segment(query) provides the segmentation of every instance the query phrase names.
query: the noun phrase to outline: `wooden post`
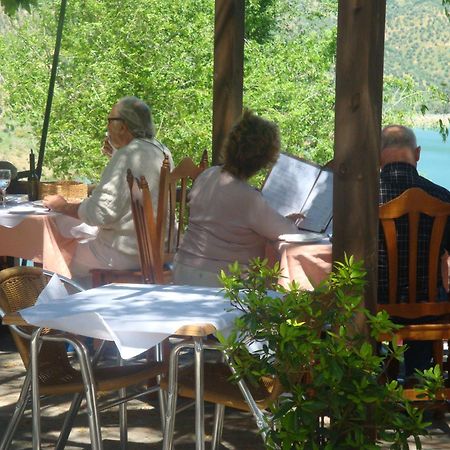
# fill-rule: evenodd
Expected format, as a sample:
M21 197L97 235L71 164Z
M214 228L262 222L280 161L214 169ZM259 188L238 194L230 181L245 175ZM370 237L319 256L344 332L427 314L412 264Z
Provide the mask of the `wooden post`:
M245 0L216 0L215 5L214 63L213 104L212 165L219 163L221 150L226 136L234 121L238 118L242 111L243 85L244 30L245 6Z
M378 228L379 160L382 102L384 36L386 1L339 0L336 81L335 151L334 156L335 175L334 180L333 255L333 260L343 260L344 253L364 260L368 275L368 284L364 303L371 311L375 310L377 290Z

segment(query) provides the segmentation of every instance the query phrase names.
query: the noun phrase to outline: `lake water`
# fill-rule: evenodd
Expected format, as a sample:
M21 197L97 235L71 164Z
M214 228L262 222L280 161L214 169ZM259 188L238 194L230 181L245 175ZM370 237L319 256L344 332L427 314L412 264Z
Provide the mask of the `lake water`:
M440 134L436 131L421 129L414 129L417 139L417 144L421 146L421 156L418 165L418 170L421 175L429 179L435 183L445 187L446 189L450 190L450 138L444 143Z

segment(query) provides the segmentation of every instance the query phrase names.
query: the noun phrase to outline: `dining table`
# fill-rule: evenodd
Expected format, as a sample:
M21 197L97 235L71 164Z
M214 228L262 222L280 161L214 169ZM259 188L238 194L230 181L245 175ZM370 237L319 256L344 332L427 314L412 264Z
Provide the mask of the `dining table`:
M204 450L203 361L204 342L207 336L217 332L225 335L232 330L235 319L242 313L232 306L221 288L213 288L171 285L111 284L50 301L38 302L33 306L14 313L6 314L3 318L4 323L10 325L32 325L38 327L46 327L65 332L115 342L122 358L129 359L146 351L170 336L184 337L184 341L173 348L169 363L168 404L164 434L163 450L171 449L173 428L176 407L178 358L173 352L179 352L183 346L194 349L196 397L195 404L195 415L196 449ZM95 428L100 429L99 424L94 424Z
M287 288L291 282L295 281L303 290L312 290L325 280L331 271L332 267L332 245L328 236L324 235L315 235L299 233L298 235L284 235L283 238L275 242L271 246L266 252L270 262L279 261L280 265L281 275L278 283Z
M79 241L95 237L96 227L91 227L74 218L47 210L42 204L23 201L23 196L8 195L6 207L0 207L0 256L9 256L31 261L42 264L43 268L70 278L70 263L74 254Z
M291 282L295 281L303 290L313 290L328 277L332 269L332 244L329 238L325 236L313 238L302 239L302 235L285 235L283 238L268 245L266 249L266 256L271 264L279 260L280 265L281 275L278 283L287 288ZM450 290L450 256L446 251L441 258L441 274L444 288L448 293Z

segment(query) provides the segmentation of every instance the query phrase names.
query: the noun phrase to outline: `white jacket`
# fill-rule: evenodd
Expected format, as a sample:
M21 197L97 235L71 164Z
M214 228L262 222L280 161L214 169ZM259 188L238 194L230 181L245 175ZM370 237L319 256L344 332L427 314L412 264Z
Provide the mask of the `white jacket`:
M78 212L80 219L87 224L98 226L99 230L96 239L90 242L90 249L98 259L109 262L113 252L117 257L117 252L130 256L136 256L137 267L139 266L137 241L132 216L129 189L126 178L127 171L129 167L135 177L145 176L149 185L155 212L157 207L160 172L164 156L168 155L172 168L173 164L171 153L165 146L155 139L149 139L135 138L127 145L117 150L109 161L102 174L100 182L93 191L91 196L81 202Z

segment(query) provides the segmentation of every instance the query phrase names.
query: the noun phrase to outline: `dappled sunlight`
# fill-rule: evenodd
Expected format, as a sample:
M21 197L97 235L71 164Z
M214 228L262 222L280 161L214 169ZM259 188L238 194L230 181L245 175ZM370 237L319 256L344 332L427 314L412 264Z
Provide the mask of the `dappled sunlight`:
M196 335L209 334L215 330L226 332L240 313L237 309L233 309L229 300L225 298L222 288L215 288L169 285L113 284L85 291L47 303L42 303L20 311L23 319L32 325L47 327L100 339L111 340L115 342L124 358L130 358L157 344L168 336L188 327Z
M129 440L128 449L133 450L160 450L162 446L162 436L158 403L156 399L147 399L141 400L132 400L127 406ZM11 416L22 385L24 371L22 362L9 336L0 338L0 439ZM230 449L263 450L264 447L251 414L229 410L224 424L223 447ZM54 448L58 436L72 396L68 395L63 397L51 397L42 402L41 418L42 448ZM175 434L175 449L195 450L194 420L195 416L193 407L177 414ZM118 412L116 408L101 413L103 445L104 450L119 448ZM87 416L81 413L76 419L66 447L68 449L91 449ZM20 422L11 447L17 450L27 450L31 448L31 411L28 407L24 417ZM205 412L207 440L206 448L209 444L214 408L213 404L206 404Z

